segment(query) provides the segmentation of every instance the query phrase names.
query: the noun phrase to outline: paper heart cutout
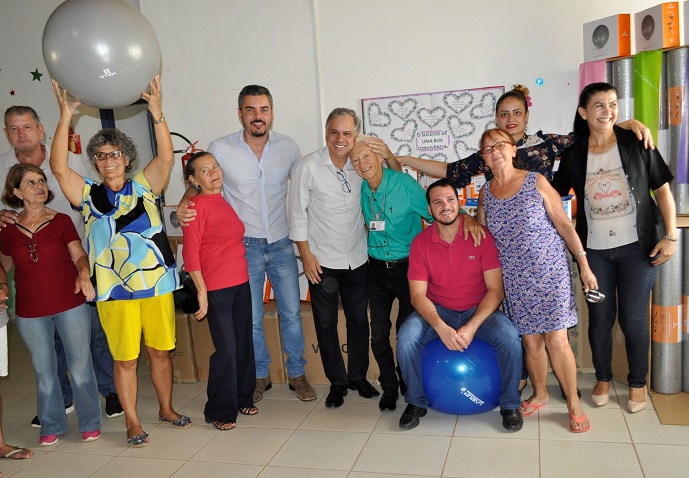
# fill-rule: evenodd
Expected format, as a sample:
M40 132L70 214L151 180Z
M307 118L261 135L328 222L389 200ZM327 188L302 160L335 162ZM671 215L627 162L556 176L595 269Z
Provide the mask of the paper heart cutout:
M396 100L392 101L388 104L388 110L393 114L401 119L405 120L416 110L418 103L416 99L410 98L403 101Z
M478 149L471 148L463 141L460 140L455 142L453 146L456 155L458 159L462 159L467 157L476 152Z
M414 120L410 119L405 121L402 127L393 129L391 133L391 138L397 141L403 142L407 142L411 143L418 128L418 123Z
M476 128L475 123L468 121L463 121L458 117L453 115L448 118L447 124L449 128L452 135L455 139L463 138L471 135L475 132Z
M411 146L407 145L408 144L404 144L399 146L395 154L395 156L411 156L412 153Z
M433 128L444 119L446 115L446 111L443 107L437 106L431 110L427 108L423 108L419 109L416 113L417 118L429 127Z
M490 93L486 93L482 95L479 103L470 110L470 116L474 119L481 119L490 117L495 115L496 98L494 94Z
M425 153L419 155L419 158L425 159L436 160L434 161L448 162L448 158L446 154L442 153L432 154Z
M462 113L465 110L472 104L474 99L473 95L467 92L459 94L449 93L443 96L443 101L445 105L455 113L458 114Z
M376 103L371 103L368 108L368 113L369 121L372 126L378 126L383 127L388 126L391 122L391 116L381 110L380 106Z

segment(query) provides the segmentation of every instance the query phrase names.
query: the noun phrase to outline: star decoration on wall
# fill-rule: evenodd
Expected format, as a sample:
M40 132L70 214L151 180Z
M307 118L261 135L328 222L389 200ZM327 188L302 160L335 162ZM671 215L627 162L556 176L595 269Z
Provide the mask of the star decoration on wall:
M12 96L15 96L15 91L13 88L10 92L11 97Z
M41 76L44 74L40 73L36 67L36 70L30 73L33 75L32 81L36 81L37 79L40 83L41 80Z

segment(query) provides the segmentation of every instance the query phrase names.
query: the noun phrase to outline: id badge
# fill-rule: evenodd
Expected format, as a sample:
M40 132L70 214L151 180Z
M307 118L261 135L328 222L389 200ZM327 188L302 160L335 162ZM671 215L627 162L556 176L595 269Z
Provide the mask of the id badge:
M385 221L376 220L372 220L371 222L370 220L369 230L372 231L385 231Z

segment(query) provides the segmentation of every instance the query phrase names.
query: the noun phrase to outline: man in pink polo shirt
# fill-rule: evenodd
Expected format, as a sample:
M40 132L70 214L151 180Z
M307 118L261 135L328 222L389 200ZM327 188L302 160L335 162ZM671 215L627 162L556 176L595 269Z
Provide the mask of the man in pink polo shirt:
M411 245L408 274L412 304L416 311L409 316L398 333L397 357L407 389L405 400L408 404L400 419L399 426L403 429L411 429L418 426L420 418L427 414L428 400L422 387L421 358L425 344L439 337L449 350L465 351L475 336L496 348L502 383L499 399L503 427L509 430L520 430L522 426L518 388L522 365L521 341L518 332L506 315L498 309L504 295L501 267L493 237L486 229L486 237L477 247L472 238L464 239L457 194L450 180L442 179L428 186L426 197L435 222L416 237Z

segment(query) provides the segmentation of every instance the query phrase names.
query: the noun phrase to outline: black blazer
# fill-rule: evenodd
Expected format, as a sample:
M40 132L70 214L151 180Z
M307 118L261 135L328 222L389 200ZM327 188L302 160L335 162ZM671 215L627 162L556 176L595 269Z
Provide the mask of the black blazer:
M637 139L635 133L613 126L623 169L636 203L636 226L642 253L647 256L665 234L665 226L657 204L651 196L651 190L657 189L674 178L661 155L655 150L644 149L643 143ZM584 191L588 153L588 137L578 140L563 152L559 168L554 177L552 185L562 196L566 195L572 187L579 201L576 218L576 230L585 249L587 242L588 228L584 205Z

